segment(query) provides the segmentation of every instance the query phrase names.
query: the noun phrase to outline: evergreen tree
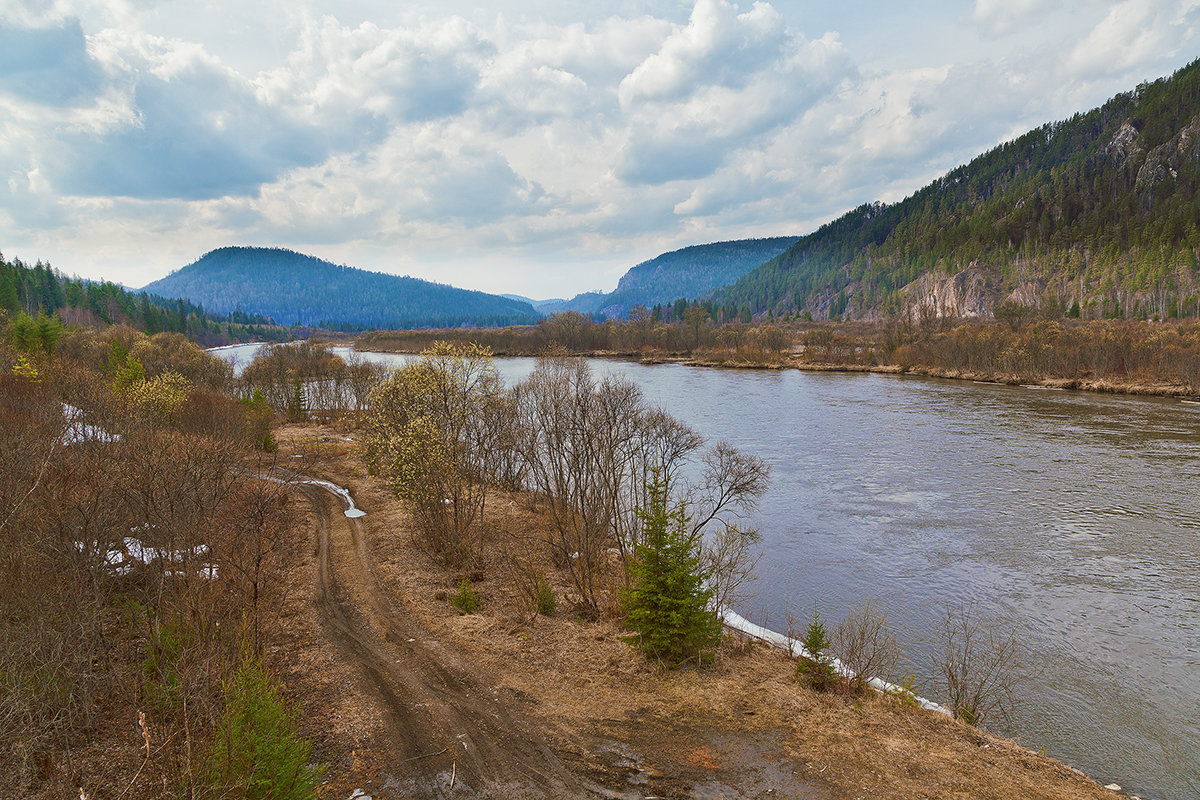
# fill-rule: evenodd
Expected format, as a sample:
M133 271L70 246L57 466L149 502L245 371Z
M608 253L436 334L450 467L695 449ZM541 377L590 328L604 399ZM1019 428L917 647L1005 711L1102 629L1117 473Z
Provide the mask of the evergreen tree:
M15 311L19 306L19 300L15 276L8 270L0 266L0 311Z
M308 420L308 403L307 394L301 378L297 376L293 380L292 390L289 395L286 410L286 415L289 421L294 422Z
M48 354L53 354L58 340L61 335L63 328L61 319L55 314L46 315L40 312L37 321L37 337L43 351Z
M626 627L638 634L634 639L646 655L675 664L700 655L718 645L721 633L721 623L715 612L709 608L712 592L705 588L697 542L688 536L688 519L681 508L668 509L668 491L665 478L656 472L648 488L650 499L648 508L638 511L644 526L642 543L635 547L635 558L630 567L631 584L622 597Z

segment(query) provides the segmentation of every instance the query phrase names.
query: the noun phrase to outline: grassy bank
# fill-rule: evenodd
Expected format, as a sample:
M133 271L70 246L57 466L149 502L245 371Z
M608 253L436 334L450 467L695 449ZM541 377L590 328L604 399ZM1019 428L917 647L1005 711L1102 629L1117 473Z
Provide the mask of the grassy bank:
M688 796L694 787L720 783L741 796L752 795L769 776L786 771L793 793L772 796L939 798L1101 798L1114 796L1082 774L1008 740L881 695L849 696L811 691L795 679L795 664L781 653L731 635L725 637L711 665L669 670L648 661L624 639L626 633L613 618L586 618L575 614L570 579L537 544L551 535L545 507L523 494L502 493L490 504L483 524L490 536L470 579L482 602L477 613L459 614L452 601L464 574L440 566L419 547L413 520L380 480L367 475L357 444L344 442L344 432L291 425L279 435L282 449L312 452L312 442L326 441L321 460L323 476L350 488L366 515L370 548L380 576L406 615L415 616L446 653L489 681L498 697L514 698L532 724L571 767L613 787L645 779L640 790L661 796ZM318 731L309 729L332 755L327 796L382 779L384 768L363 749L384 727L376 712L361 707L353 716L322 714ZM545 576L559 600L553 613L532 614L510 555L520 546L527 567ZM298 678L329 683L321 670L306 668ZM301 646L291 654L299 663L321 663ZM360 743L352 752L338 744L344 735ZM621 759L608 759L604 753L621 752Z

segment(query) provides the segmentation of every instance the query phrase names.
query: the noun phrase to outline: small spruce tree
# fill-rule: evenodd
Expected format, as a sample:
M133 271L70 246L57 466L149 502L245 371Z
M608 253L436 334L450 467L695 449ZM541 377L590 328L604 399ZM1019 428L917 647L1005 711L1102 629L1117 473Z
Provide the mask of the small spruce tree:
M828 652L830 644L823 621L819 612L815 612L807 627L805 637L801 644L811 657L800 659L797 665L797 676L816 691L825 691L837 684L837 676Z
M297 376L293 380L292 390L289 395L286 407L286 414L288 421L293 422L304 421L308 419L308 403L306 391L301 379Z
M687 518L681 508L669 509L666 481L656 472L649 487L650 507L639 511L644 526L642 542L635 547L635 557L630 566L631 585L622 596L626 627L638 634L633 639L647 656L677 664L694 657L698 658L716 646L720 639L721 623L715 612L709 608L712 592L705 588L697 542L688 535Z

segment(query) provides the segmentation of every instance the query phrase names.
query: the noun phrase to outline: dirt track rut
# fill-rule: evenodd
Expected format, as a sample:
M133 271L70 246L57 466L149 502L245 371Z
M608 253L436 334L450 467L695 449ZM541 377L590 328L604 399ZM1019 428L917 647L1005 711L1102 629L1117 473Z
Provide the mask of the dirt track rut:
M299 488L316 509L318 541L316 605L326 632L344 656L360 685L380 706L390 730L389 777L383 787L404 796L443 798L549 798L642 797L639 793L613 792L573 775L533 729L507 704L504 694L474 677L465 658L405 613L379 577L371 557L364 520L344 517L341 499L321 486L300 484Z

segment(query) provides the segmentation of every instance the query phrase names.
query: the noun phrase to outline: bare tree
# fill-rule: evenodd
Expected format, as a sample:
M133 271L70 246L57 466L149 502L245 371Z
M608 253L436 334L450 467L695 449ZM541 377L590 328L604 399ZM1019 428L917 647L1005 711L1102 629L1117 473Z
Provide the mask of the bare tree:
M585 361L555 356L543 357L522 388L518 410L523 432L523 449L532 488L544 497L556 532L550 544L556 562L569 570L584 609L594 613L599 612L601 566L604 552L613 542L613 518L619 505L613 496L626 479L636 428L631 421L639 412L640 391L630 383L609 378L597 386Z
M762 536L755 530L741 528L735 525L726 525L705 538L700 549L702 570L707 577L709 587L713 592L713 602L717 609L729 608L749 598L749 585L754 578L756 568L761 558L761 553L757 548Z
M948 609L940 634L942 651L933 655L933 666L943 692L955 717L972 724L979 724L992 713L1006 714L1012 705L1016 675L1014 670L1019 654L1019 641L1016 629L1002 630L997 623L976 618L971 604Z
M690 521L687 536L703 553L716 594L728 600L746 583L753 568L756 533L739 523L766 488L768 470L761 460L741 453L726 443L718 443L704 456L700 479L692 486L682 481L685 464L704 442L696 432L646 402L637 386L622 378L594 379L585 361L555 356L543 357L529 379L519 389L517 407L530 484L547 502L556 533L551 545L559 564L569 569L584 606L593 611L600 610L599 581L608 551L615 550L627 561L643 533L640 511L649 507L648 488L655 479L662 482L673 505L679 504ZM707 533L712 533L712 544L700 546Z
M873 678L879 678L889 682L894 680L903 651L895 634L889 629L887 613L870 600L847 615L834 630L831 639L831 652L844 665L854 672L854 682L862 687Z

